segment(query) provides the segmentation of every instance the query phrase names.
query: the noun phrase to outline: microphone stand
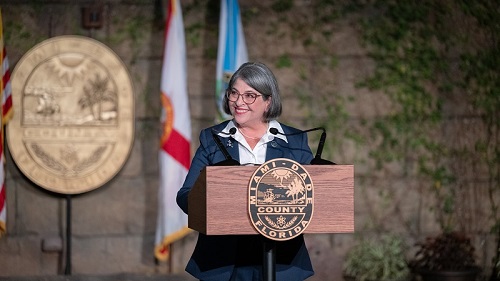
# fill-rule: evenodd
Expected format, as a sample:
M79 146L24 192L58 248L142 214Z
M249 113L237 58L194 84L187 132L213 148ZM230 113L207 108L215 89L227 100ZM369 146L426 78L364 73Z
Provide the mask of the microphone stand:
M323 131L321 135L317 150L317 152L314 158L310 163L312 165L335 165L335 163L331 161L327 160L321 158L321 156L324 146L326 139L326 132L323 128Z
M263 280L266 281L275 281L276 279L276 241L267 238L263 236L262 235L263 241Z
M306 133L309 132L318 130L322 130L322 132L318 146L316 155L310 163L312 165L335 165L337 164L333 162L328 160L322 159L321 156L324 146L326 139L326 130L322 127L318 127L314 128L294 133L287 134L279 132L277 128L271 128L270 127L269 132L274 135L281 134L279 135L289 136Z

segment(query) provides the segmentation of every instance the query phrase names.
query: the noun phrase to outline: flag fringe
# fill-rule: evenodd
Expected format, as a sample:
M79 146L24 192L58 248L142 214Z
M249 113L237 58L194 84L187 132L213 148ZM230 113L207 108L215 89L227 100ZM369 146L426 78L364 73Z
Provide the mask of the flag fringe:
M2 118L2 125L6 125L10 120L12 117L14 113L14 112L13 108L9 108L7 113L2 113L4 114Z
M161 261L167 261L169 258L169 251L164 252L163 249L167 248L174 242L182 238L192 232L193 230L187 227L185 227L167 236L165 236L163 240L159 245L155 246L155 258Z
M4 222L2 221L0 221L0 239L5 233L6 235L6 226Z

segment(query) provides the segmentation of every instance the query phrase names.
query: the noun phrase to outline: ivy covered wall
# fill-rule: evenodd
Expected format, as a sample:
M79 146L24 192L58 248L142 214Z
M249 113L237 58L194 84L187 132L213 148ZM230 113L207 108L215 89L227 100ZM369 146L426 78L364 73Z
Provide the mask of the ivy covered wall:
M430 0L416 1L240 0L240 6L250 59L265 62L275 72L283 94L284 111L281 121L302 128L325 126L328 135L323 157L338 164L355 164L355 234L310 235L307 239L316 272L316 280L340 280L344 255L361 237L392 233L401 235L409 246L407 255L411 256L413 243L441 231L463 231L472 237L476 247L477 261L484 268L483 277L492 274L497 257L500 232L499 135L500 81L499 76L499 9L495 1L444 1ZM168 273L169 265L154 263L152 251L156 217L156 200L158 168L155 162L159 127L159 88L164 24L163 1L103 1L104 27L90 30L81 27L81 8L89 1L15 1L3 0L1 4L6 45L12 69L25 52L44 39L65 34L74 34L88 36L103 42L115 51L129 67L136 90L136 141L129 161L117 178L99 190L76 198L74 217L75 230L74 271L83 274L106 274L126 271L141 273ZM23 275L28 265L30 275L57 274L61 269L62 252L48 253L41 250L40 244L46 239L61 236L64 213L62 198L44 192L24 178L11 159L7 159L8 237L0 239L0 264L9 264L7 275ZM219 0L184 0L182 4L188 56L189 95L192 119L192 149L196 149L199 130L214 123L216 112L214 97ZM176 243L172 271L181 273L193 246L194 234ZM310 134L310 142L314 153L320 135ZM108 245L108 251L101 251L102 245Z

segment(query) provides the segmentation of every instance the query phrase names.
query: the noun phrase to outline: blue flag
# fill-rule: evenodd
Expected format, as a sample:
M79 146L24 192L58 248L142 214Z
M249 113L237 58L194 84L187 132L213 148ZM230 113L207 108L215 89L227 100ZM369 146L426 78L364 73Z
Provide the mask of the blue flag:
M229 81L233 73L244 63L248 61L248 57L245 39L241 21L239 5L237 0L221 0L221 9L220 14L218 52L216 74L216 99L218 111L218 121L221 121L230 117L230 116L224 113L222 102Z

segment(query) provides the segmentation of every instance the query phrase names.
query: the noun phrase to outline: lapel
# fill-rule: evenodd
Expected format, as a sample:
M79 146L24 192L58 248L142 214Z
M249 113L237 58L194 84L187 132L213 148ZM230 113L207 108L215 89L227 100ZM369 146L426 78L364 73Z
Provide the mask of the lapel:
M266 160L267 161L277 158L285 158L285 154L287 149L288 151L289 144L282 140L278 138L276 138L272 141L267 143Z
M239 155L238 142L234 139L231 137L227 137L229 138L222 138L223 144L232 158L238 161L239 161Z

